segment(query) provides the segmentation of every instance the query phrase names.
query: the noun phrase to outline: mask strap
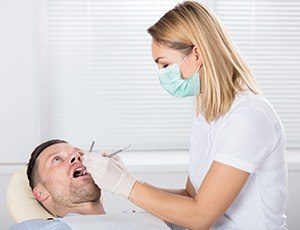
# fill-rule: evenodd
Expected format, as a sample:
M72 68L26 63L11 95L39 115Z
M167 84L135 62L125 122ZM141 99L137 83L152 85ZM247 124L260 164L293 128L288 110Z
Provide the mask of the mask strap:
M180 62L178 65L180 65L185 61L188 56L187 54Z

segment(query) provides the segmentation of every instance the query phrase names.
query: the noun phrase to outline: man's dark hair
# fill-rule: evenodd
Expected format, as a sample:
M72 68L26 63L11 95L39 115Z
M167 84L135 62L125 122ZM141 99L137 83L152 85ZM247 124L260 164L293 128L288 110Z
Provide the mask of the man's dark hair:
M27 175L29 182L32 191L40 177L38 169L38 164L37 159L38 157L41 153L44 150L48 147L55 144L62 143L67 143L66 141L57 139L53 139L43 143L36 147L32 153L31 152L31 157L28 164L27 165Z

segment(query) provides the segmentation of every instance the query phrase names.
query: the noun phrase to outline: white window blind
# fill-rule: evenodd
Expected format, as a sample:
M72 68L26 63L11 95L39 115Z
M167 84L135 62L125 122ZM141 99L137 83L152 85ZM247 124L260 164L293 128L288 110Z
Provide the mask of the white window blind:
M264 94L275 108L279 115L282 121L286 131L288 148L300 148L300 77L300 2L297 0L286 1L274 0L270 1L260 0L241 0L237 1L221 0L216 0L214 8L217 14L228 30L239 49L248 62Z
M41 48L43 87L45 107L44 138L63 138L82 147L87 147L93 139L99 147L116 148L132 143L132 150L168 150L187 149L189 141L189 129L192 117L194 116L192 99L178 99L169 95L160 87L156 74L156 68L151 57L150 37L145 30L155 22L168 10L181 1L139 0L134 1L126 0L119 1L115 0L43 0L41 19L41 32L42 44ZM249 64L265 95L274 106L284 124L287 135L288 148L300 148L300 96L299 92L300 88L299 72L300 68L300 3L296 1L213 0L207 1L228 29L234 41Z
M43 61L42 72L46 79L44 87L47 103L47 117L44 124L50 123L44 129L44 139L53 138L63 138L79 146L88 147L92 140L96 141L97 147L112 148L123 147L128 144L132 144L132 150L166 150L187 149L189 141L189 129L193 113L193 106L192 99L178 99L171 96L162 89L156 75L156 67L151 56L151 37L147 34L146 29L155 22L169 9L175 6L176 1L170 1L92 0L45 0L41 16L42 34L43 41L41 50Z

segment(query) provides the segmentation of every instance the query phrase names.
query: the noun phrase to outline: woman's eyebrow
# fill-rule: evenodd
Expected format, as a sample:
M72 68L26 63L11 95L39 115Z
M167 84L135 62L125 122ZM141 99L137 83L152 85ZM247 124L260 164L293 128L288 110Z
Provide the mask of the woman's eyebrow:
M167 57L159 57L155 59L155 63L158 63L160 58L161 59L166 58Z

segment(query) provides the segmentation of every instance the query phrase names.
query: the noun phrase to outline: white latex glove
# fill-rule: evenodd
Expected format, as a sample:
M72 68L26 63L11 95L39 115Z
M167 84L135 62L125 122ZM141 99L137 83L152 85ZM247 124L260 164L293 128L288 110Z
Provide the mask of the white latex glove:
M118 166L122 168L122 169L128 173L129 173L129 172L126 167L120 156L117 154L118 155L113 155L115 156L109 158L113 159L116 162ZM110 154L109 151L108 151L104 149L102 149L101 151L100 149L100 154L103 156L108 156Z
M101 154L97 153L87 153L83 155L83 165L86 166L87 170L91 175L96 183L100 188L105 190L122 196L127 199L136 180L132 175L121 167L118 162L111 158L106 157Z

